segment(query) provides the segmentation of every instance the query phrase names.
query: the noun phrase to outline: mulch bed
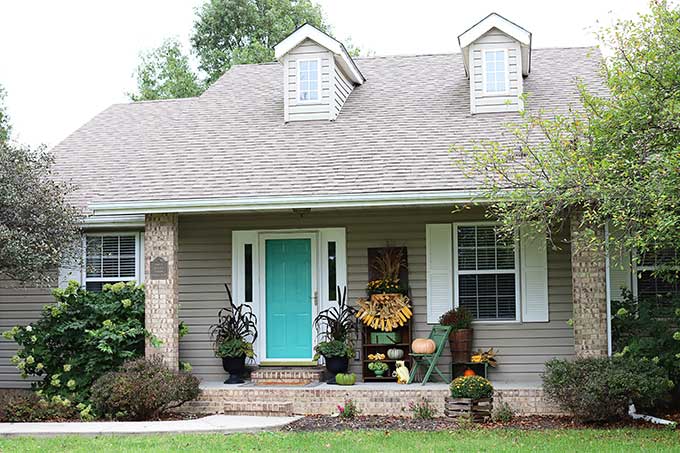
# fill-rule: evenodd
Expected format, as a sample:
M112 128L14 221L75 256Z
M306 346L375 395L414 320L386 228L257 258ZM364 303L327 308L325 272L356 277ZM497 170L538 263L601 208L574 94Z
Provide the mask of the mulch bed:
M403 430L416 431L435 431L460 429L454 418L439 417L427 420L421 420L404 417L376 416L359 416L352 419L347 419L338 417L314 415L302 418L284 426L281 430L296 432L357 430L368 430L399 431ZM571 417L563 416L526 416L524 417L515 417L510 421L505 423L495 422L477 423L471 426L484 429L512 429L533 430L556 429L589 429L596 428L601 429L628 428L649 428L668 429L663 426L641 421L626 419L614 422L591 424L578 422ZM680 414L672 414L666 417L671 420L680 420Z

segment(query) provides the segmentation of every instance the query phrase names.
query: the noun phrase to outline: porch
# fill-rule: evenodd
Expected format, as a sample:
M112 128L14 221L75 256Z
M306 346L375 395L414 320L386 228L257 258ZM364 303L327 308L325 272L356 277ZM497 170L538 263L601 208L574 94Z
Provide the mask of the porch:
M203 396L194 404L210 411L239 412L240 408L266 408L268 403L281 404L281 412L300 413L329 413L349 394L379 408L380 413L398 413L412 400L425 395L437 400L446 392L446 385L440 384L399 386L388 382L341 387L321 383L299 387L241 385L228 387L221 383L226 377L219 358L214 357L209 331L219 309L227 305L224 283L232 285L237 303L249 303L259 307L260 326L266 329L267 301L258 291L266 290L265 274L253 278L252 269L246 273L246 245L259 244L263 255L265 241L284 235L315 241L308 251L319 265L328 259L324 233L342 231L342 236L334 236L339 251L334 283L348 288L348 302L353 303L364 295L369 276L369 249L389 246L405 247L408 253L408 277L413 315L411 321L412 337L427 337L440 312L454 304L453 300L443 300L434 310L429 289L428 262L433 245L429 243L427 227L432 224L488 224L483 207L453 213L445 207L406 207L205 214L146 214L144 245L147 297L147 327L164 341L160 350L147 345L147 354L163 353L171 367L181 361L190 363L194 373L202 380ZM578 354L606 354L607 346L604 295L604 262L600 263L599 256L573 255L566 243L559 250L548 249L546 255L547 291L545 299L546 319L529 319L519 298L511 319L474 322L473 349L496 348L499 366L489 370L489 378L504 398L515 398L517 411L522 413L555 412L543 399L540 384L545 362L553 357L568 358ZM311 321L313 314L329 303L329 269L319 266L311 270L320 306L311 310L307 319L310 341L316 341ZM362 382L362 346L359 340L350 368ZM159 256L167 261L167 273L154 278L152 264ZM256 345L257 361L271 359L265 339ZM450 370L451 355L447 345L440 360L440 368ZM299 364L300 356L281 357L271 354L278 363ZM189 328L189 334L179 340L176 326L180 318ZM247 273L253 280L250 287L242 282ZM257 266L258 258L248 257L252 266ZM574 318L574 329L566 322ZM240 239L236 232L247 232Z

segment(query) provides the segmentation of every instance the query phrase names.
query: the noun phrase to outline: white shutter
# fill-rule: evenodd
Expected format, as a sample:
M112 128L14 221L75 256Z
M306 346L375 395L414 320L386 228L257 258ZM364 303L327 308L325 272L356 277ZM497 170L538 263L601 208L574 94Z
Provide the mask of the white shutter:
M633 290L632 281L633 276L632 265L632 255L629 250L623 250L616 247L609 250L608 257L609 283L609 290L610 300L620 300L622 295L622 289L625 288L631 291ZM619 235L617 231L608 229L607 234L609 237L615 234Z
M245 267L245 245L249 243L252 247L252 302L253 311L256 311L258 306L259 276L258 233L254 231L232 231L232 279L231 290L234 303L238 305L246 302Z
M85 251L86 241L85 236L81 236L81 244L80 251L81 249L80 260L76 259L69 262L62 263L58 270L58 287L64 289L70 280L76 280L81 286L84 285L84 268L83 264L85 261Z
M438 323L440 315L453 307L453 300L452 224L427 224L426 229L426 253L427 287L427 322L431 324Z
M545 233L534 230L524 225L521 229L520 240L520 256L522 317L524 322L549 322L548 286L547 253L547 243Z

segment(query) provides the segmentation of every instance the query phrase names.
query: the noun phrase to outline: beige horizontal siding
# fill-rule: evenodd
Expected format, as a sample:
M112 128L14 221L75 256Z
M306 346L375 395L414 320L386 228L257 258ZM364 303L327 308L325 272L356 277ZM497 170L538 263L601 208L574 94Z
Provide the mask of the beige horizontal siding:
M49 288L31 287L22 286L16 282L0 276L0 333L4 332L17 325L23 326L35 321L39 318L44 305L54 301ZM13 341L9 341L0 336L0 388L25 388L30 386L30 380L22 379L16 367L10 363L10 358L16 353L18 345Z
M347 232L348 295L352 302L363 296L368 277L367 248L389 245L407 246L408 250L409 277L414 309L414 335L425 337L432 327L426 323L425 224L430 223L441 223L484 219L484 213L475 209L451 215L451 209L392 208L348 211L313 211L302 216L290 213L264 214L181 216L179 236L180 316L190 327L190 332L180 343L180 359L190 362L198 376L207 380L225 379L220 361L213 357L208 329L215 320L218 310L225 305L224 282L231 282L231 231L253 229L283 229L329 227L345 227ZM569 250L549 251L549 289L550 323L475 324L474 347L493 348L498 350L499 367L490 373L493 380L510 382L538 382L546 360L555 357L568 357L573 355L574 345L572 329L566 323L572 312ZM441 365L448 367L451 352L446 347ZM353 369L359 373L359 362L353 362Z

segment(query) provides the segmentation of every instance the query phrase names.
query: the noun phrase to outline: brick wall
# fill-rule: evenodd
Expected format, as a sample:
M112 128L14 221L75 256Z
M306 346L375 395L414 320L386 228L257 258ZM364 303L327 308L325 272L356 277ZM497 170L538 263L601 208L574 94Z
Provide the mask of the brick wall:
M178 273L177 269L178 255L178 221L177 214L147 214L145 220L144 257L145 269L145 324L147 329L163 343L160 347L153 347L147 338L145 353L147 357L156 354L161 355L168 366L173 369L177 369L179 362L178 313ZM151 262L158 258L164 260L167 265L167 272L152 272Z

